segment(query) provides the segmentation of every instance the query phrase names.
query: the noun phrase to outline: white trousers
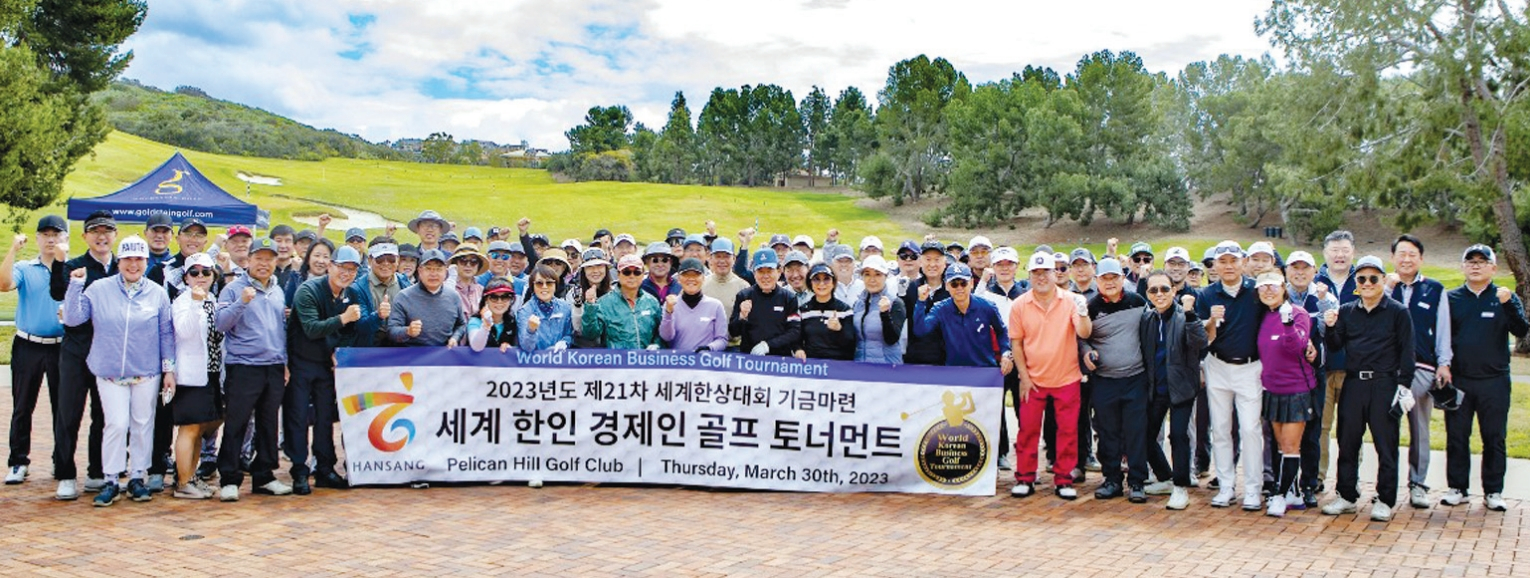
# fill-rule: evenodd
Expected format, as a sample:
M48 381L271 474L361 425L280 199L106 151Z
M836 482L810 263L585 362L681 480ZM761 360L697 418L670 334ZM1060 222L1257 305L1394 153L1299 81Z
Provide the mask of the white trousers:
M1264 443L1262 427L1262 403L1263 389L1260 378L1262 364L1256 361L1241 365L1229 364L1213 356L1208 356L1205 361L1206 381L1213 459L1222 492L1233 491L1235 480L1235 452L1233 444L1233 420L1235 408L1241 446L1241 460L1243 468L1245 495L1262 496Z
M143 480L152 462L153 428L161 383L161 375L156 375L135 385L125 386L98 378L98 386L104 417L104 427L102 447L102 465L108 480L115 480L119 473L127 471L130 478Z

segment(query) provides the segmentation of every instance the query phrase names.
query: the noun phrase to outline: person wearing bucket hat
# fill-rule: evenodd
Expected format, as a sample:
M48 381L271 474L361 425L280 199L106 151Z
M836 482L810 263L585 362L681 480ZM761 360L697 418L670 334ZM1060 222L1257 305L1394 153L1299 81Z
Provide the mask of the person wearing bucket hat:
M1394 241L1391 248L1394 271L1387 279L1389 296L1406 307L1413 322L1416 370L1411 389L1415 397L1414 408L1407 414L1410 435L1408 484L1410 504L1415 508L1428 508L1430 504L1426 482L1430 465L1430 427L1434 406L1428 394L1437 384L1451 382L1450 368L1453 355L1451 344L1450 305L1444 285L1438 281L1425 277L1420 270L1424 253L1423 241L1411 234L1403 234Z
M836 285L835 273L829 265L821 263L812 266L807 274L810 291L809 299L798 306L801 320L801 340L792 355L804 360L808 358L823 359L852 360L855 354L857 335L855 327L850 321L853 312L851 306L834 296Z
M392 343L409 347L443 347L465 322L462 303L455 290L448 286L448 256L438 248L421 251L420 263L417 272L418 282L402 291L392 305L392 310L386 325L389 339Z
M929 300L932 305L950 297L944 282L944 273L947 266L945 247L939 240L926 240L920 247L919 260L919 277L912 281L904 295L905 310L911 312L907 328L908 346L903 357L906 363L928 365L945 365L945 347L942 341L942 332L930 332L923 336L914 335L913 324L917 321L915 313L918 302Z
M710 271L703 283L702 293L720 301L723 305L725 311L731 312L739 292L750 286L749 282L735 272L738 259L735 255L733 242L725 238L718 238L711 243L711 254L708 261ZM731 343L736 346L736 338Z
M95 507L112 506L125 493L118 485L114 474L127 471L129 479L125 494L137 503L153 499L145 480L153 458L153 417L161 392L167 398L175 392L175 340L170 300L162 287L145 280L151 248L144 239L134 236L121 240L117 253L119 273L86 288L87 270L77 269L71 273L62 311L64 324L78 326L89 320L95 326L87 363L96 378L105 421L102 450L104 471L113 473L94 500Z
M557 276L559 282L556 288L556 293L560 298L566 295L572 266L561 251L548 251L542 254L539 265L551 268Z
M645 278L642 260L636 255L628 255L619 261L615 270L617 277L617 289L601 296L592 304L587 304L581 319L581 336L598 346L613 349L645 349L659 345L659 327L663 314L660 302L642 288Z
M484 268L484 258L475 245L468 243L464 243L458 247L449 259L448 264L455 267L456 277L453 287L459 298L461 305L461 310L464 321L473 317L478 311L478 305L481 300L483 287L477 282L476 278Z
M418 246L421 251L439 248L441 237L452 229L451 223L432 210L425 210L417 217L409 221L407 225L409 230L419 236L420 242Z
M87 362L93 339L94 325L88 319L78 324L64 323L64 338L61 349L57 413L54 419L54 437L53 468L58 487L56 499L73 501L79 497L75 456L79 433L88 397L90 402L91 424L87 438L88 460L86 491L99 491L105 484L101 453L104 421L96 379ZM118 262L112 251L116 244L117 224L109 211L96 211L87 217L81 236L87 245L85 253L71 259L67 257L68 246L66 238L61 238L53 248L54 259L49 278L49 294L54 301L63 302L76 270L85 269L84 285L86 290L99 280L118 274Z
M995 367L1004 375L1014 371L1013 359L1009 342L1005 335L1005 323L996 307L989 300L972 298L973 272L967 265L956 264L947 268L943 275L945 287L950 297L937 303L929 298L916 303L913 336L924 337L937 332L943 334L944 358L946 366Z
M1338 515L1355 512L1360 493L1358 488L1360 453L1368 429L1378 460L1377 495L1370 514L1371 521L1390 521L1395 506L1398 483L1399 417L1411 410L1415 399L1411 392L1415 371L1413 324L1406 307L1385 295L1385 268L1379 257L1366 256L1357 261L1350 276L1356 287L1360 298L1324 314L1323 322L1328 328L1325 339L1330 350L1344 349L1346 354L1345 377L1337 406L1338 418L1337 498L1322 508L1324 515Z
M902 301L889 284L889 264L879 255L872 255L863 259L860 270L865 290L852 305L852 323L859 338L856 346L855 361L888 364L902 364L902 333L907 317Z
M1078 494L1075 485L1080 443L1078 427L1082 376L1078 355L1078 339L1088 339L1092 330L1087 301L1082 296L1058 288L1054 269L1054 256L1049 252L1037 252L1027 259L1031 288L1011 305L1007 326L1014 363L1020 375L1018 403L1019 429L1015 450L1017 458L1014 472L1017 482L1011 491L1012 496L1023 498L1034 494L1043 416L1050 401L1056 414L1056 459L1053 463L1055 494L1066 500L1076 499Z
M490 280L485 286L482 300L475 315L448 343L449 348L465 341L474 352L481 352L487 347L496 347L500 353L505 353L511 348L517 346L518 332L515 317L511 311L512 304L516 300L514 286L508 278L497 277Z
M754 285L740 292L730 315L730 334L740 338L740 351L756 355L788 356L793 353L801 337L801 321L796 298L789 289L780 286L778 270L780 266L776 252L763 250L753 256Z
M685 352L696 351L721 351L727 347L729 337L727 313L721 302L702 293L703 282L706 275L706 267L700 259L683 258L677 275L682 288L681 294L669 296L663 306L663 314L659 329L659 335L672 349Z
M226 420L219 446L218 462L220 490L219 497L222 501L237 501L244 474L241 462L241 449L253 415L253 460L249 468L254 492L272 495L291 494L291 487L277 480L273 473L277 465L279 411L284 393L288 357L286 320L288 304L283 291L273 278L277 252L274 241L261 239L252 244L244 273L220 290L215 318L215 326L225 334L224 348Z
M572 304L575 335L574 347L583 349L601 347L599 342L586 336L583 331L583 315L587 307L593 307L599 299L611 291L613 286L613 274L611 264L606 260L604 250L597 246L593 246L585 250L581 258L581 264L565 295L565 300Z
M1317 351L1311 344L1314 323L1305 308L1289 302L1285 278L1277 269L1260 273L1255 286L1259 300L1266 310L1260 322L1258 342L1261 364L1260 380L1264 390L1262 417L1270 426L1278 459L1271 459L1276 487L1268 500L1266 514L1273 517L1283 517L1288 508L1305 509L1305 503L1298 493L1296 483L1301 464L1301 445L1305 428L1314 413L1311 393L1317 386L1316 375L1311 364L1316 358Z
M1440 499L1443 505L1454 506L1464 503L1469 493L1471 458L1470 442L1473 420L1477 425L1482 442L1480 481L1487 509L1503 513L1507 508L1503 495L1506 466L1506 442L1511 394L1511 370L1509 354L1510 334L1523 340L1530 331L1522 301L1512 290L1495 285L1496 256L1492 248L1479 244L1468 248L1462 256L1465 284L1447 293L1451 309L1453 348L1451 384L1463 392L1456 410L1446 412L1445 421L1447 438L1446 465L1448 492Z
M17 254L29 240L23 233L15 236L0 267L0 292L17 291L15 330L10 367L12 410L9 433L9 454L5 484L21 484L27 479L30 466L32 420L45 376L50 390L50 409L56 412L56 401L59 393L60 357L64 328L57 316L61 303L50 295L51 272L54 262L68 257L57 246L68 238L68 221L56 215L45 215L37 223L35 239L38 250L37 258L17 263Z
M288 323L289 367L290 374L282 400L283 450L291 462L292 492L298 495L311 494L310 475L320 487L344 489L349 487L345 479L336 473L337 456L333 425L340 418L336 401L334 355L337 348L356 346L361 338L360 323L364 315L361 292L355 285L362 263L361 254L352 247L344 246L337 250L325 276L305 282L298 288ZM310 454L309 425L314 429L311 448L317 466L313 471L309 469L308 458Z
M645 248L642 258L649 274L644 280L642 286L643 291L653 296L661 303L671 294L679 294L680 286L673 276L674 268L678 266L678 258L670 251L670 247L662 242L655 242L650 244Z

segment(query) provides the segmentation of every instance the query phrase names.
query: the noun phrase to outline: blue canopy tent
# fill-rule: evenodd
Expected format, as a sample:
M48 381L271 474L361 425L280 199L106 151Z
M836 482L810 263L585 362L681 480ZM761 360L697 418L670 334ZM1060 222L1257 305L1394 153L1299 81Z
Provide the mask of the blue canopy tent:
M155 211L168 212L176 223L194 217L211 226L253 225L258 228L269 228L269 211L260 210L254 205L241 201L208 179L177 151L169 160L134 183L112 194L90 198L71 198L68 202L67 216L70 220L83 221L92 213L99 210L110 211L118 222L146 222L149 214Z

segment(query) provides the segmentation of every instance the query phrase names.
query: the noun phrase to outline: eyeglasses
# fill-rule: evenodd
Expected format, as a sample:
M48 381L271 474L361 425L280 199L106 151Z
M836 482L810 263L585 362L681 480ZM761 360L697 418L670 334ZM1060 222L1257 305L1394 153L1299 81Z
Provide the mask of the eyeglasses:
M506 261L511 260L511 254L507 252L489 252L489 258L493 260Z
M1368 284L1377 284L1381 282L1383 276L1377 275L1358 275L1355 277L1357 284L1361 285Z
M557 285L556 281L546 280L538 280L533 283L533 285L538 287L551 286L555 286Z
M216 273L210 268L196 267L188 270L185 274L189 277L204 277L202 276L211 277Z
M625 269L621 270L619 275L633 277L641 276L645 273L641 269L633 268Z
M951 288L964 288L968 286L968 281L964 279L954 279L947 282L947 286Z
M1483 267L1488 266L1491 262L1484 260L1470 260L1464 262L1464 265L1468 267Z
M183 232L179 235L186 236L191 238L200 239L206 239L208 235L204 232L199 233L197 232Z

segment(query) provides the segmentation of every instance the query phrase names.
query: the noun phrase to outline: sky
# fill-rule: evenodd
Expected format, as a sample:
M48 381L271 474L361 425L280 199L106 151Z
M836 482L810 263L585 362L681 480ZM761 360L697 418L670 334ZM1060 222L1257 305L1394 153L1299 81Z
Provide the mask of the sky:
M1254 30L1254 21L1269 7L1269 0L1084 0L1069 2L1026 0L916 2L900 0L539 0L149 0L145 24L123 46L134 55L125 77L168 90L183 85L197 86L215 97L262 108L320 128L332 128L377 142L446 132L459 139L479 139L562 151L569 146L563 132L580 123L589 107L625 104L638 120L657 130L664 125L675 91L683 91L695 119L713 88L772 83L788 88L799 101L816 85L833 96L853 85L873 100L895 62L922 54L946 58L975 84L1004 78L1032 63L1067 74L1085 54L1103 49L1136 51L1150 71L1174 74L1187 64L1227 54L1254 56L1273 50Z

